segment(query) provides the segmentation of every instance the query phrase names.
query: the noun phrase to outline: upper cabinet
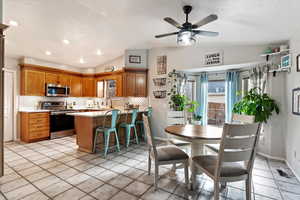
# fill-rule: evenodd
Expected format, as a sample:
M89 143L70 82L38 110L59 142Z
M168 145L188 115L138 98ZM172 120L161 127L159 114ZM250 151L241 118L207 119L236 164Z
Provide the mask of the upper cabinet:
M82 97L82 78L78 76L71 76L70 92L70 96L75 97Z
M94 77L83 77L82 80L82 96L85 97L95 97L96 95L96 82Z
M108 72L93 74L84 74L39 66L22 64L21 67L21 95L36 96L45 96L45 88L46 84L57 84L70 87L70 96L75 97L104 97L104 92L108 91L104 88L108 86L106 83L110 80L114 80L114 83L109 85L109 89L114 88L114 96L121 97L147 97L147 69L138 69L124 68L123 70L112 72ZM102 88L100 87L102 82Z
M126 72L123 77L123 92L124 96L135 97L146 97L147 95L147 72L143 72L137 71L138 72L132 71L134 72Z
M32 70L22 70L21 73L21 95L36 96L45 96L45 72Z

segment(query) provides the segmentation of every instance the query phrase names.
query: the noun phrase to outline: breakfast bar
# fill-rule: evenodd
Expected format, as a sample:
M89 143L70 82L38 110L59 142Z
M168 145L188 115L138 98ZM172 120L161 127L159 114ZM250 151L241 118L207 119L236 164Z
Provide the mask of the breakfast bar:
M93 153L94 135L96 128L99 127L103 126L104 118L107 111L99 111L95 112L84 112L68 113L68 115L74 116L74 119L77 145L78 145L80 151L88 152L89 153ZM118 123L129 121L131 117L131 113L126 110L121 110L120 117ZM120 143L123 144L125 143L125 134L123 129L119 129L118 134ZM101 144L99 145L102 149L103 145L103 138L101 134L100 134L98 139L96 140ZM137 119L141 119L143 111L139 110L141 111L138 111L138 115ZM110 122L110 117L108 114L106 121L106 125L109 125L111 121ZM111 137L110 144L111 145L112 145L116 142L115 141L114 137ZM137 131L139 136L141 136L140 128L138 127L137 126ZM128 117L125 116L127 115Z

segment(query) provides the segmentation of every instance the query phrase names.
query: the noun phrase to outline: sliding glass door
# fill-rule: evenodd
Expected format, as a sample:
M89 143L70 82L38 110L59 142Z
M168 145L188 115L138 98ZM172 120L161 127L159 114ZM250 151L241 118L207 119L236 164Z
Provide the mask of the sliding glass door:
M211 125L215 125L220 126L224 124L225 120L225 81L224 79L222 80L209 80L208 83L208 124Z

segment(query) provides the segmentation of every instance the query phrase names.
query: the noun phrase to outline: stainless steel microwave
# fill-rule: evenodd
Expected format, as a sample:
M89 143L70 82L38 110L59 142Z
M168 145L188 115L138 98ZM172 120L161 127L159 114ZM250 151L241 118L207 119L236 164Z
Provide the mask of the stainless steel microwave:
M70 88L68 86L64 86L52 84L46 84L46 96L53 97L66 97L70 95Z

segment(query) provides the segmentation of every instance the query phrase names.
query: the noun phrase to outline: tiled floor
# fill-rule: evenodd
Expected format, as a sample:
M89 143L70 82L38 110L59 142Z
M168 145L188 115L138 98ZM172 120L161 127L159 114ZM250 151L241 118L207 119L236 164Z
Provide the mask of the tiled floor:
M183 183L184 176L182 170L177 170L176 176L168 176L169 167L164 167L160 168L160 173L159 190L154 193L153 186L153 176L148 176L146 172L147 166L147 154L145 145L134 145L127 149L123 148L121 152L117 153L112 153L105 159L99 154L87 154L82 152L78 152L74 137L67 137L65 138L28 144L8 143L5 148L5 176L0 179L0 199L24 199L29 200L62 199L73 200L77 199L90 200L94 199L105 200L109 199L114 200L129 200L133 199L154 200L163 200L167 199L171 200L194 199L202 200L205 199L212 199L213 185L212 181L205 175L198 177L199 185L198 190L192 191L186 190ZM289 178L284 178L278 175L276 168L280 167L291 173L285 164L279 162L269 161L263 158L259 157L255 160L254 179L255 199L259 200L278 199L282 199L293 200L300 199L300 184L295 177ZM227 188L223 190L221 199L244 199L245 194L243 181L229 184Z

